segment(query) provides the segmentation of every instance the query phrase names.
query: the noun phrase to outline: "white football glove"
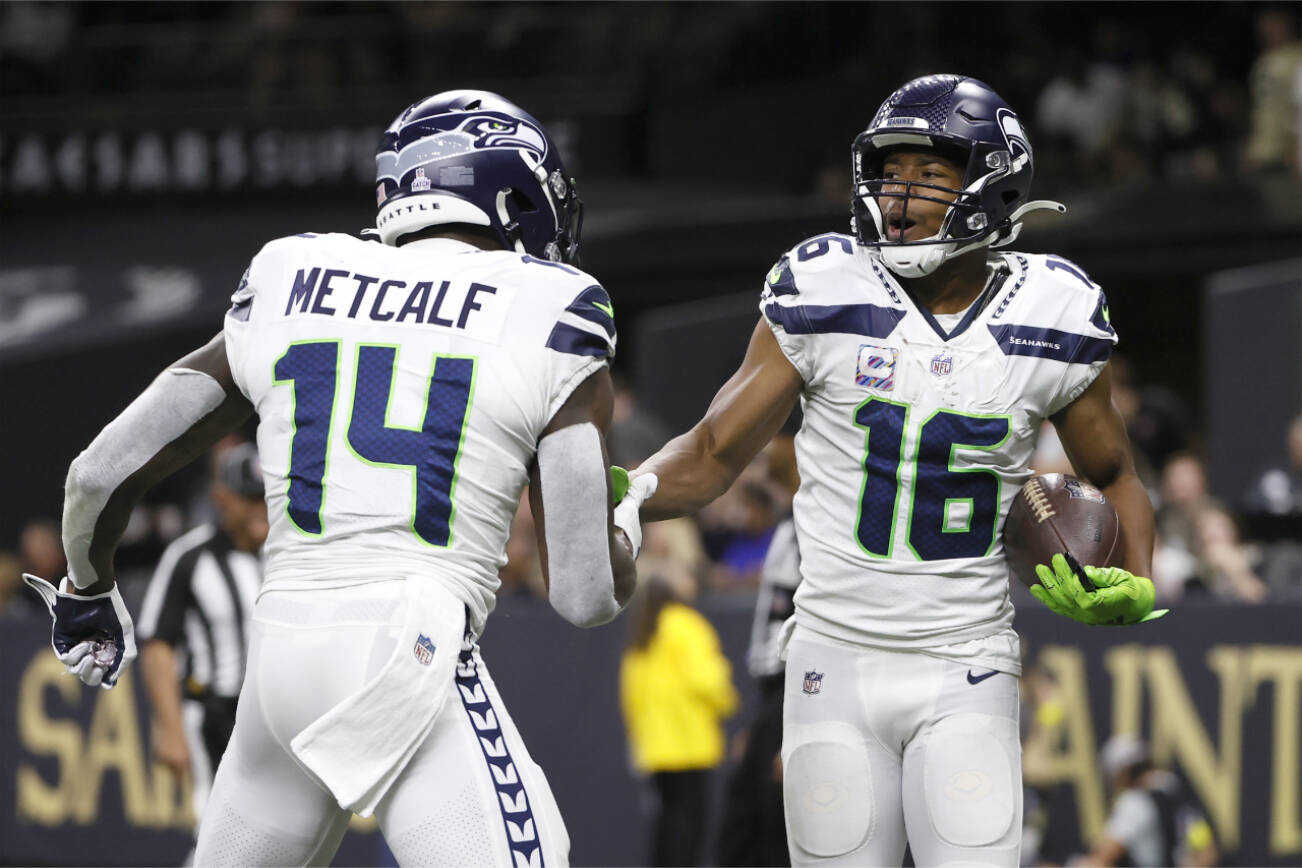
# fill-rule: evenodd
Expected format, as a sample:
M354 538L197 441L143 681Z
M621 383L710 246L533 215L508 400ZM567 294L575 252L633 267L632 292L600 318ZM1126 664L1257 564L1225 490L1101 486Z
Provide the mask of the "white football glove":
M111 689L137 653L133 623L116 585L108 592L88 597L69 593L70 581L64 576L58 589L46 580L30 574L23 574L24 581L41 595L53 619L52 645L59 660L64 663L69 673L75 675L88 685Z
M646 473L630 479L628 490L616 506L613 514L614 524L624 532L631 545L634 558L640 553L642 542L642 531L640 523L639 510L642 503L654 494L658 486L658 477L653 473Z

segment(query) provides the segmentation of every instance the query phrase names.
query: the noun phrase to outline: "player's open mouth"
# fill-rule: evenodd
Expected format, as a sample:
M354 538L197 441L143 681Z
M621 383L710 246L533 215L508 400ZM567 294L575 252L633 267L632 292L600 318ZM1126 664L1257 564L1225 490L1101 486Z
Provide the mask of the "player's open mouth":
M903 218L896 216L892 216L887 219L886 225L887 239L897 241L904 240L907 232L917 225L915 220L908 218Z

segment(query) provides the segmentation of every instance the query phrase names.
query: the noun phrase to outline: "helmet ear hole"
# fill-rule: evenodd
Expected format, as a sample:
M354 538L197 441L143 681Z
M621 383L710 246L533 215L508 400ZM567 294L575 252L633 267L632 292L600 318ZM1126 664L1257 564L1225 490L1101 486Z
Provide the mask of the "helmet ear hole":
M513 188L509 194L509 198L518 213L533 213L539 210L537 206L531 198L521 191Z
M1002 194L1002 199L1005 205L1006 206L1010 205L1016 201L1021 195L1017 190L1005 190Z

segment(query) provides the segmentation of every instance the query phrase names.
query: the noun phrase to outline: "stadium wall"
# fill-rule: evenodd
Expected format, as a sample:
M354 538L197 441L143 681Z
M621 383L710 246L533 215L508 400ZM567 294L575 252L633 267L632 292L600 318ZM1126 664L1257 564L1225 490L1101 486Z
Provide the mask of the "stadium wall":
M1295 643L1302 605L1260 607L1184 606L1162 621L1128 630L1081 627L1026 604L1017 618L1030 665L1053 684L1053 714L1027 716L1026 784L1037 788L1049 809L1057 846L1069 852L1100 830L1108 806L1096 751L1113 732L1138 731L1151 741L1157 762L1172 764L1204 807L1230 864L1287 865L1302 862L1302 649ZM0 729L0 864L178 864L189 846L185 803L163 768L148 761L148 715L138 680L128 678L116 691L85 690L49 654L47 625L33 620L8 623L0 638L0 695L15 697ZM617 675L625 628L574 631L536 600L506 597L483 640L484 656L535 758L547 772L569 826L574 864L634 865L645 863L645 800L630 770L617 699ZM747 706L730 724L734 732L747 719L755 698L743 673L750 616L748 598L714 599L704 607L720 634ZM384 864L385 854L371 825L350 834L335 864Z

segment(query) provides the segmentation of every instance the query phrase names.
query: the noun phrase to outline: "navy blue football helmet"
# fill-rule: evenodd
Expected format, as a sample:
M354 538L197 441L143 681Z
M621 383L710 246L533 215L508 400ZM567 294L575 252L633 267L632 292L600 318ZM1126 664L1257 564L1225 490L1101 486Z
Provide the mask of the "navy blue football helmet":
M385 131L377 157L377 231L384 244L398 244L403 236L438 224L465 223L490 228L508 249L553 261L572 263L577 261L583 207L556 147L536 119L506 99L487 91L459 90L437 94L407 108Z
M1029 200L1033 169L1032 148L1015 112L990 86L970 77L942 74L917 78L898 89L881 106L867 129L856 138L851 150L854 186L852 227L861 244L879 249L887 267L903 277L918 277L932 272L947 259L981 247L1011 243L1020 230L1020 217L1037 208L1065 209L1060 203ZM893 148L929 148L956 161L965 170L961 190L936 184L882 179L884 158ZM927 239L888 241L879 200L902 199L906 215L910 198L941 202L950 206L939 233Z

